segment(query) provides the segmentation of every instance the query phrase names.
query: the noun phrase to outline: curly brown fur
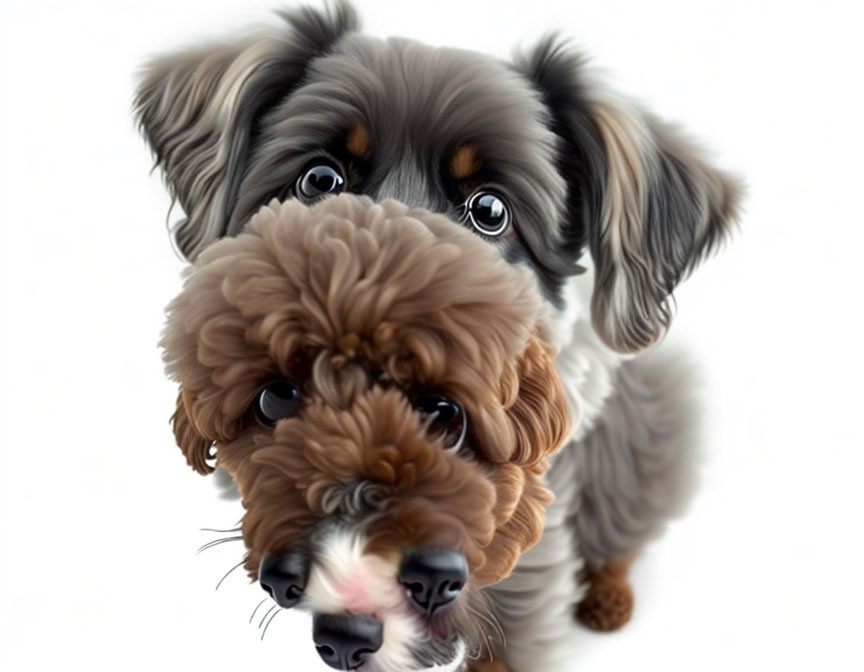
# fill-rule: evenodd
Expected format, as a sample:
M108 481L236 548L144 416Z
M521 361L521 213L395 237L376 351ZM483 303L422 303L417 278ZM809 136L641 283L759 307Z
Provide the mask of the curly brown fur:
M254 579L263 553L280 553L308 541L318 525L333 518L350 490L363 483L374 509L353 522L365 531L365 553L391 558L409 548L425 546L459 549L466 557L475 588L496 583L509 574L520 555L539 541L550 494L542 481L548 458L569 435L570 413L554 368L551 348L543 342L543 308L531 273L508 264L487 245L445 218L391 202L375 205L368 199L345 195L308 208L293 200L264 207L241 236L214 243L188 272L182 294L170 305L163 343L168 371L182 386L174 419L175 436L193 469L208 473L211 446L215 446L215 463L232 475L244 498L243 538L248 549L245 567ZM448 452L408 401L417 389L439 391L462 404L470 421L466 451ZM263 383L284 377L301 384L303 403L297 415L268 429L250 418L250 404Z

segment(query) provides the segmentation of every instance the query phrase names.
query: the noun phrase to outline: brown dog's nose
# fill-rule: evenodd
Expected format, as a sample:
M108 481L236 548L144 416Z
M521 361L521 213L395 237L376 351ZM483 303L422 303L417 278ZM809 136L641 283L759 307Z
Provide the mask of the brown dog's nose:
M277 603L280 607L287 608L295 606L301 599L307 583L309 570L309 562L306 554L298 552L292 552L282 555L264 554L259 567L259 581L262 587Z
M381 622L367 615L327 614L315 614L313 618L313 639L317 650L323 661L331 667L340 670L350 670L357 669L366 662L367 658L380 649L383 641L383 626Z
M431 548L421 548L408 551L404 556L400 567L399 580L408 590L415 603L422 608L428 619L436 609L452 602L462 590L467 580L468 574L467 560L461 552L449 549Z

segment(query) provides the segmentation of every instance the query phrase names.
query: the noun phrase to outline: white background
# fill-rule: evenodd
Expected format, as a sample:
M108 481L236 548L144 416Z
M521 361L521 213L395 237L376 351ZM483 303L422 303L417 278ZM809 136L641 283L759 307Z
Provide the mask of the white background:
M513 45L528 45L548 28L558 28L588 50L613 86L686 127L713 149L719 163L744 175L751 188L739 236L678 292L679 314L671 338L685 341L703 365L708 408L704 484L691 512L638 560L633 576L638 602L635 618L621 633L603 636L581 631L572 670L861 670L864 666L861 641L864 487L862 416L862 169L861 18L852 15L857 3L635 0L366 2L360 6L368 32L380 36L396 34L508 56ZM167 427L176 392L164 378L156 345L166 303L177 290L181 264L172 254L164 228L169 201L130 116L135 69L150 55L269 19L274 0L6 2L0 8L0 571L0 669L11 670L285 669L320 670L305 616L280 614L262 643L248 617L263 594L236 572L216 594L213 585L241 556L236 542L195 556L196 546L212 538L198 527L230 527L240 515L236 504L217 501L214 484L187 469Z

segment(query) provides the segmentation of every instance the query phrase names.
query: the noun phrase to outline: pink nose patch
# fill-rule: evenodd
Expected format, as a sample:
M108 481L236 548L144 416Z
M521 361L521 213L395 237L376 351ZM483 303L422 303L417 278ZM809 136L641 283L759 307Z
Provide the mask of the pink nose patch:
M374 610L374 603L370 598L367 588L368 584L366 574L362 569L358 569L339 586L339 591L346 607L349 611L359 613L369 613Z
M377 604L370 592L370 587L374 584L373 577L370 572L375 571L362 560L340 578L337 589L346 610L355 613L372 613L376 610Z
M400 611L404 604L404 596L397 578L397 564L393 558L385 558L375 554L364 554L364 541L352 534L336 534L323 544L325 550L320 557L320 563L312 569L307 595L312 597L310 604L315 604L317 596L320 601L315 608L332 613L346 612L355 614L378 615Z

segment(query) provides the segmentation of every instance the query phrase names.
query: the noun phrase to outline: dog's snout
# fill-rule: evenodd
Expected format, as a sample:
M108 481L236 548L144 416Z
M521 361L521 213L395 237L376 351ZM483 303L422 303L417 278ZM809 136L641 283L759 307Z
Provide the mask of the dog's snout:
M280 607L287 608L295 606L301 599L307 583L309 572L309 561L307 555L296 551L281 555L264 554L259 567L259 581L262 587L277 603Z
M404 556L400 567L399 580L408 590L413 601L422 608L428 618L436 609L452 602L458 595L465 585L468 575L467 561L462 553L456 550L436 548L421 548L408 551Z
M366 662L367 658L380 649L383 641L383 624L372 616L364 615L326 614L315 614L313 621L313 640L317 650L323 661L331 667L340 670L350 670L357 669Z
M378 202L390 199L398 201L412 208L419 208L431 211L446 212L448 208L448 203L442 204L435 195L435 190L429 183L426 172L420 167L408 163L400 166L398 170L394 170L388 173L378 187L371 195Z

